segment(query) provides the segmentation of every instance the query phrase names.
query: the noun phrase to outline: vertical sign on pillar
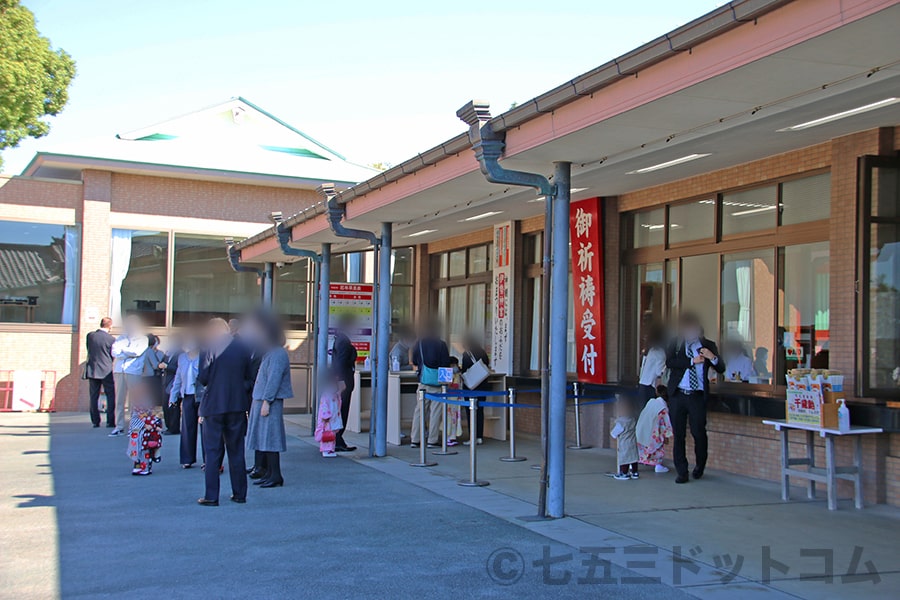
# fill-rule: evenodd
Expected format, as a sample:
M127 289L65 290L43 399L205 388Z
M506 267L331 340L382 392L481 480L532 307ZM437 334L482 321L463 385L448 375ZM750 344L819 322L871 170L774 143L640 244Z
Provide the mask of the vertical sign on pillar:
M606 367L605 310L603 270L604 254L600 199L592 198L570 204L570 233L572 260L574 317L576 344L576 357L578 380L595 383L606 383Z
M356 330L348 335L349 339L357 351L357 362L362 364L371 353L373 341L374 315L373 307L374 285L370 284L348 283L331 283L329 290L329 314L328 319L329 335L328 344L329 362L331 355L339 317L343 314L349 313L354 315L356 320Z
M513 337L512 319L513 293L512 266L514 259L513 237L514 227L512 221L494 226L492 265L492 290L493 302L491 334L491 366L496 373L512 374L512 359Z

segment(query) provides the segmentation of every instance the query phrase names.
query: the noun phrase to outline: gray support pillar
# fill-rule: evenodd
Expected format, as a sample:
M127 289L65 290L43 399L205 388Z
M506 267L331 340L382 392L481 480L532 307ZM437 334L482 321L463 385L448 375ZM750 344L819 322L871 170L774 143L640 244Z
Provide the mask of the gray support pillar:
M564 517L565 508L566 399L567 371L567 327L569 304L568 284L569 266L569 216L571 163L558 161L555 165L554 183L557 187L557 194L553 202L551 296L550 382L548 449L548 516L554 518Z
M392 223L383 223L379 258L380 262L378 270L379 276L378 288L376 342L376 355L373 367L377 373L376 382L377 386L374 392L375 430L375 444L374 455L380 457L386 456L386 439L389 371L390 356L391 294Z
M274 267L273 263L267 262L264 267L262 282L262 304L264 308L271 309L273 305L273 289Z
M321 250L321 260L319 274L317 324L316 325L317 337L316 342L317 346L316 357L317 355L316 376L319 381L323 381L327 371L328 365L329 307L329 291L331 280L330 272L331 254L331 243L323 243Z

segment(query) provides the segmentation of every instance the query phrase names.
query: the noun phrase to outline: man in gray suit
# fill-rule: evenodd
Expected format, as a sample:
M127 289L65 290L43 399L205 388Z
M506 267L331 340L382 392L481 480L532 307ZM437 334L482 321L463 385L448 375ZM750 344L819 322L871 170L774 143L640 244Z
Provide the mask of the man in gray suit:
M113 360L111 351L115 338L109 331L112 324L111 318L105 316L100 322L100 328L88 334L86 339L87 351L87 359L83 377L89 381L90 401L90 417L94 428L99 428L101 420L98 402L101 388L102 387L107 399L106 414L107 427L111 428L115 427L115 388L113 374Z

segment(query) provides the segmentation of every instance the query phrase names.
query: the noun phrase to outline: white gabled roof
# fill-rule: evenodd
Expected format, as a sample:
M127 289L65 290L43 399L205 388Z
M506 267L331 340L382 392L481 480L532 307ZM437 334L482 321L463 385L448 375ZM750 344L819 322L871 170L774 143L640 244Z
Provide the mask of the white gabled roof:
M368 179L378 171L346 161L345 157L248 101L240 97L147 127L106 138L87 140L38 153L24 171L22 175L64 177L64 170L74 171L100 164L106 169L142 172L142 166L156 173L168 170L218 174L247 175L255 179L271 177L302 180L306 182L332 182L350 184Z

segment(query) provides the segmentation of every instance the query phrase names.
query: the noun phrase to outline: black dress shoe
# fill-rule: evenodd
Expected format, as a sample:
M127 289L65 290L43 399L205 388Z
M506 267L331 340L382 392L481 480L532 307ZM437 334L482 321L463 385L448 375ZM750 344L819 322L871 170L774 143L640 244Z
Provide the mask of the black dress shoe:
M698 480L702 478L704 474L704 469L702 468L697 467L692 471L692 475L694 479Z
M267 482L268 480L264 478L259 478L252 482L253 485L255 485L259 486Z
M230 500L235 503L242 504L246 503L246 499L244 498L235 498L237 497L231 495Z
M336 447L335 450L337 452L351 452L357 450L357 446L342 446L340 447Z
M219 502L216 500L209 500L205 498L201 498L199 499L198 499L197 503L202 506L219 506Z
M264 479L266 475L265 471L255 469L248 472L248 477L255 480L260 479Z
M92 427L94 428L98 428L101 426L98 424L93 424Z
M675 480L676 485L677 484L683 484L688 482L689 481L688 477L685 473L684 475L678 475Z
M265 481L260 484L260 488L270 488L279 487L283 486L284 480L282 479L277 481L273 480L269 480Z

